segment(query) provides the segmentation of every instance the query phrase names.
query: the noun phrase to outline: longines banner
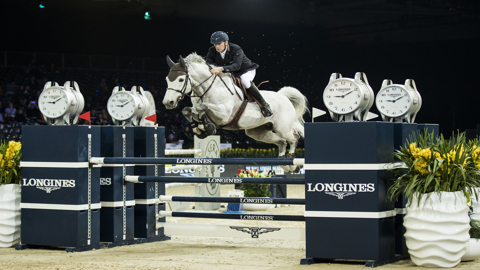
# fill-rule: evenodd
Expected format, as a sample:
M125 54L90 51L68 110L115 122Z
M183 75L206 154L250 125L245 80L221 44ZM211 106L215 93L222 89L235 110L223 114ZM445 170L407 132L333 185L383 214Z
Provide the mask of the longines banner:
M221 177L234 177L238 175L238 169L257 169L260 173L267 172L270 170L274 170L281 167L277 166L255 166L233 165L219 165L220 169ZM181 170L181 166L176 166L180 169L177 171L173 171L165 172L165 176L179 176L194 177L195 171L194 169L190 170ZM304 178L305 170L302 168L299 173L288 173L288 178ZM214 166L216 165L211 165Z

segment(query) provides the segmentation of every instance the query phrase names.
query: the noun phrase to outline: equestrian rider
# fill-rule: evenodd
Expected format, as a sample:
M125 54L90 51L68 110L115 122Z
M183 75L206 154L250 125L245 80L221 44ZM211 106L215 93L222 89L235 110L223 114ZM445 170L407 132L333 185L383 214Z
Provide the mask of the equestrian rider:
M240 77L241 80L246 89L261 105L261 112L264 117L270 117L273 113L268 103L266 102L253 82L256 73L256 69L260 66L246 57L241 47L235 44L229 42L228 35L222 31L218 31L213 33L210 40L213 45L209 50L206 59L207 63L216 65L218 67L214 67L209 71L213 74L217 74L221 72L230 72L236 77Z

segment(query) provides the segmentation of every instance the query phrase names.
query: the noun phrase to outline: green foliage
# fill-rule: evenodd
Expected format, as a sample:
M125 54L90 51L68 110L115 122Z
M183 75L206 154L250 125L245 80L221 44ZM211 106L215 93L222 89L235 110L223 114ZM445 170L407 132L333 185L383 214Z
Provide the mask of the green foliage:
M419 131L411 135L405 146L400 148L394 155L405 164L405 168L396 168L394 182L388 191L390 199L398 199L403 193L410 202L415 193L445 192L451 192L462 191L469 199L474 187L480 187L480 147L478 140L466 143L464 133L460 133L449 140L447 140L442 136L434 138L433 132L429 134L426 129L423 133Z
M480 239L480 221L474 219L470 219L470 225L471 227L469 231L470 237L473 238Z
M270 188L270 184L255 184L241 183L239 189L244 191L244 196L247 197L270 197L271 193L269 189ZM244 172L239 174L239 177L243 178L248 177L256 177L254 178L268 177L268 176L261 174L257 171L245 170Z

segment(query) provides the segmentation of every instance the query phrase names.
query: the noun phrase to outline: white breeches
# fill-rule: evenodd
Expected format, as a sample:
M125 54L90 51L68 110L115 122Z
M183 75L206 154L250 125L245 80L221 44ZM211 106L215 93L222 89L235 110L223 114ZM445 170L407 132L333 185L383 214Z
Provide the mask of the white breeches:
M256 70L255 69L247 72L240 76L240 78L243 84L247 89L250 88L251 84L252 80L253 81L256 74Z

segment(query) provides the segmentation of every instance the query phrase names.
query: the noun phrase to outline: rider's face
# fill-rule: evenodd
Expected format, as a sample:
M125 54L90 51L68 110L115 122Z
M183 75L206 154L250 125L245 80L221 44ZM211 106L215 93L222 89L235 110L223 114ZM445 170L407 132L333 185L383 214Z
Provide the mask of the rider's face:
M228 43L228 41L226 41L221 43L215 44L214 45L214 46L217 52L223 52L225 50L226 46Z

